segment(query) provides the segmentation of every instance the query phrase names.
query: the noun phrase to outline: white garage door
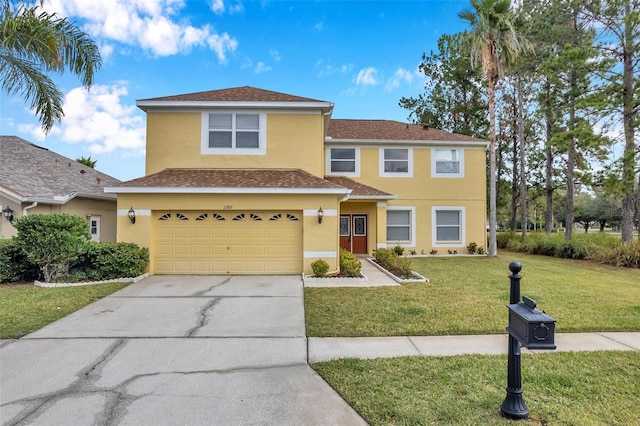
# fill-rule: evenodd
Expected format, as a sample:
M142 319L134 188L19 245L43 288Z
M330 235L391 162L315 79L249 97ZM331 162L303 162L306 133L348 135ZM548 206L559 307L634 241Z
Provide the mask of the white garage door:
M297 274L302 272L302 212L254 211L239 212L225 211L165 211L153 213L154 229L154 261L156 274Z

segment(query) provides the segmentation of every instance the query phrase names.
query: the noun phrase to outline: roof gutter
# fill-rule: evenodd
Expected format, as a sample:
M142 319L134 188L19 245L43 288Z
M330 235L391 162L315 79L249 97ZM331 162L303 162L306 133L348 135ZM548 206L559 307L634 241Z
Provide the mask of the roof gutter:
M165 193L176 194L180 193L193 194L232 194L236 193L251 194L306 194L329 195L335 194L338 195L348 195L350 190L346 188L284 188L278 187L258 188L216 187L105 187L104 191L108 193L124 194Z
M489 146L489 142L483 141L467 141L459 140L453 141L429 140L404 140L382 139L334 139L328 136L325 140L325 145L338 144L363 145L404 145L437 146L462 146L466 147L473 146L488 148Z

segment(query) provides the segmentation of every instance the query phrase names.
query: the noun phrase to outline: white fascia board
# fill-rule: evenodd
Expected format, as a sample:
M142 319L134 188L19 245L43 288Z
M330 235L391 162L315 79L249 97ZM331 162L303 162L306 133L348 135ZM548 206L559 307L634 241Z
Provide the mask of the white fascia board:
M377 140L363 139L333 139L329 137L325 139L325 145L330 145L334 144L338 145L342 144L355 145L369 145L373 146L386 145L402 145L425 146L449 146L472 147L482 147L486 149L489 145L489 142L481 141L437 141L415 140L395 140L381 139Z
M334 103L327 102L271 102L249 101L227 101L223 102L217 101L169 101L147 100L136 101L136 106L144 110L146 108L196 108L200 109L205 108L225 108L229 109L234 108L255 108L262 109L266 108L287 109L312 109L333 110Z
M4 197L8 198L17 203L20 203L26 201L25 197L5 187L1 186L0 187L0 195L4 196Z
M203 187L109 187L105 187L104 191L110 193L192 193L225 194L321 194L325 195L328 194L347 195L350 191L345 188L245 188Z
M355 195L351 195L349 199L354 200L390 200L397 199L396 195L383 196L383 195L374 196L360 195L353 196Z

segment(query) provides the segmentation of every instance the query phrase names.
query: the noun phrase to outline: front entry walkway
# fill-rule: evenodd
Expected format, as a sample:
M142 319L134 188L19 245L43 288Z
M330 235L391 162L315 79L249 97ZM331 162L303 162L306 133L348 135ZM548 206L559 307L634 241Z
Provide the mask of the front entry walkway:
M299 276L153 276L132 285L17 341L5 342L0 348L0 423L4 425L27 424L115 425L119 424L188 425L364 425L362 418L307 365L302 281Z

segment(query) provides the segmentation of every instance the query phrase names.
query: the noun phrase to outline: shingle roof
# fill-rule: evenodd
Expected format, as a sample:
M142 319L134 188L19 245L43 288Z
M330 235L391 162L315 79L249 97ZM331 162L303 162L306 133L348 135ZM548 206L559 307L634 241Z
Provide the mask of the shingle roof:
M347 188L351 190L350 198L364 198L368 197L390 199L395 198L395 195L391 194L361 183L355 181L347 177L335 176L328 176L324 179L336 184Z
M367 120L345 119L331 119L326 135L332 139L345 140L384 140L397 141L401 140L412 141L440 141L463 142L487 142L480 139L464 135L452 133L432 128L427 126L410 124L389 120Z
M139 101L187 101L210 102L326 102L318 100L272 91L257 88L249 86L207 91L145 99Z
M299 169L165 169L157 173L124 182L115 186L119 188L226 188L293 189L314 189L337 190L346 189L341 186Z
M119 180L47 149L33 144L21 138L14 136L0 136L0 187L10 190L22 197L25 202L33 199L52 200L56 197L67 198L74 195L115 198L114 194L105 194L103 190L104 186L112 186L118 184Z

